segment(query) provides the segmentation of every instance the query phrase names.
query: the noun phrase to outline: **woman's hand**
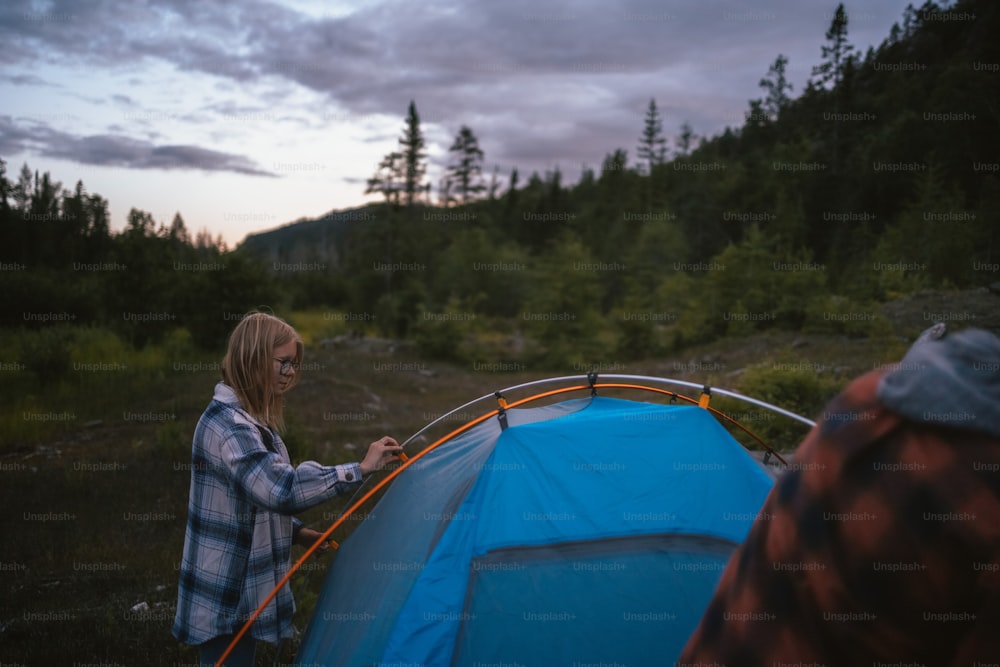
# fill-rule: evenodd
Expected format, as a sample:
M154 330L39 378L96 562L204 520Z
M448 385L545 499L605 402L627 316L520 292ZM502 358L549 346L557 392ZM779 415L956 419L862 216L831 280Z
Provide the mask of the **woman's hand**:
M393 437L386 436L372 443L371 442L364 458L360 464L362 475L366 476L375 471L380 470L390 463L399 460L399 455L402 451L402 448Z
M318 531L305 527L301 527L295 535L295 543L300 546L307 548L311 547L323 534ZM330 549L329 541L325 541L319 545L314 553L317 555Z

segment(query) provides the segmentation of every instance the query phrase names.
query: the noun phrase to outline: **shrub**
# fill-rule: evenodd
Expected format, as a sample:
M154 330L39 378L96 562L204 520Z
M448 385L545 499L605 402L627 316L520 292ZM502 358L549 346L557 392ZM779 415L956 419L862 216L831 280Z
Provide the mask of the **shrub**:
M822 295L814 298L809 304L806 311L806 322L803 328L805 332L839 334L854 337L863 337L874 338L888 334L891 328L889 323L881 313L880 305L872 302L863 302L837 295Z
M49 386L67 377L70 370L72 349L78 333L76 327L54 325L25 333L21 341L20 357L24 365L34 374L40 385Z
M748 367L739 378L738 389L741 393L764 401L807 418L814 419L822 409L840 390L842 383L830 377L826 377L809 368L792 363L786 364L766 363ZM750 428L773 447L780 450L794 448L801 440L803 433L797 422L786 418L772 419L762 419Z

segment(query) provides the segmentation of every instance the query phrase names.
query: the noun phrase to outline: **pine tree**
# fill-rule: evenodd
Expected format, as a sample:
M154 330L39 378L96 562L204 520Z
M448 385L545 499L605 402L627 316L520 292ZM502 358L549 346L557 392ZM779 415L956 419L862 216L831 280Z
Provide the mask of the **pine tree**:
M30 199L32 194L32 172L27 163L24 163L20 171L17 183L13 185L12 196L16 208L21 214L28 212Z
M501 185L499 173L499 165L495 165L491 177L489 185L487 189L489 201L493 201L497 198Z
M402 156L399 152L391 152L385 156L378 166L374 175L368 179L365 194L380 193L384 196L386 203L396 207L399 203L399 194L403 187L404 173L403 169Z
M853 55L854 47L847 42L848 17L845 11L843 3L839 3L826 35L827 44L821 48L823 62L813 68L812 74L819 87L825 87L831 82L835 88L842 80L843 68Z
M666 140L663 135L661 119L654 99L651 98L646 114L643 131L639 141L637 156L640 160L645 160L648 165L648 174L652 174L655 166L664 162L666 158Z
M693 128L686 120L681 126L679 135L676 140L676 154L679 156L687 156L696 147L696 143L700 140L700 137L694 133Z
M176 212L171 224L169 232L170 239L189 246L191 242L190 236L180 212Z
M833 116L839 117L841 97L845 94L841 85L845 70L852 62L854 47L847 42L848 17L844 9L844 4L839 3L830 26L826 34L828 44L822 47L822 55L824 62L813 68L812 73L820 89L832 83ZM831 172L837 174L839 166L839 122L833 122L833 129L831 157ZM815 85L812 80L809 85Z
M0 157L0 215L6 217L10 210L10 207L8 198L12 190L12 184L7 180L6 162Z
M455 203L457 199L452 195L453 185L454 185L452 179L446 175L440 179L438 187L438 201L440 205L448 207Z
M400 150L403 162L403 188L406 206L411 207L420 200L421 192L429 190L429 186L423 182L426 171L426 161L425 143L420 126L420 120L414 102L410 101L403 137L399 141Z
M767 91L762 107L769 120L773 121L778 119L782 111L787 107L791 100L789 93L792 89L792 85L788 81L785 74L788 58L780 53L774 63L770 66L767 76L759 81L759 86Z
M483 151L479 148L478 141L471 129L463 125L448 152L455 154L455 161L447 166L448 179L455 189L456 193L463 204L482 193L487 188L482 181L482 163L484 155Z
M646 163L646 178L642 187L640 200L642 208L651 209L658 204L658 195L659 189L654 179L657 168L665 162L667 153L666 141L662 131L662 122L654 99L651 98L645 117L643 130L637 152L637 157ZM641 162L638 170L640 174L644 171Z

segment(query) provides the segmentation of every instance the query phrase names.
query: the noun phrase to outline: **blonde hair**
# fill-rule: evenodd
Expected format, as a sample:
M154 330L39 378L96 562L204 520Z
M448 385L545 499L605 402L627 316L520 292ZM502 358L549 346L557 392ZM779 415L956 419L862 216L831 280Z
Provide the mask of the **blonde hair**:
M274 359L274 349L292 341L296 342L296 353L292 363L298 364L302 362L304 347L302 339L292 326L276 316L256 311L248 312L231 333L221 367L223 381L235 391L244 409L258 421L278 430L284 429L283 414L284 403L281 394L275 394L273 380L278 371ZM297 372L290 380L289 389L299 382Z

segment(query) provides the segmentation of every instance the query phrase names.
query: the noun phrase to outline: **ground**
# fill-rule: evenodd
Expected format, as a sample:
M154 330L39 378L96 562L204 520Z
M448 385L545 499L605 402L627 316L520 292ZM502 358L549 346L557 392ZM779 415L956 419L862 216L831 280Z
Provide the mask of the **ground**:
M0 547L0 663L24 665L194 665L195 653L170 637L178 564L183 538L189 475L190 434L211 393L215 371L178 374L129 403L144 406L150 420L127 419L127 408L68 429L46 442L14 443L0 453L0 496L3 502L4 541ZM488 364L457 365L424 360L410 344L359 337L310 346L300 384L289 397L287 440L293 458L333 463L359 459L367 443L387 433L403 441L448 410L501 389L552 375L525 367L509 373ZM892 330L879 339L772 332L717 341L664 358L599 365L600 373L663 376L724 388L737 388L753 369L796 370L829 380L823 391L833 391L851 377L897 361L918 332L942 318L957 328L974 325L1000 332L1000 297L982 289L965 292L916 295L885 305L882 315L890 321ZM300 608L296 624L303 630L331 555L311 562L292 582ZM465 410L409 444L412 450L496 405L491 399ZM308 525L324 530L347 504L344 498L303 514ZM587 369L571 369L562 375L581 375ZM528 394L510 391L509 401Z

